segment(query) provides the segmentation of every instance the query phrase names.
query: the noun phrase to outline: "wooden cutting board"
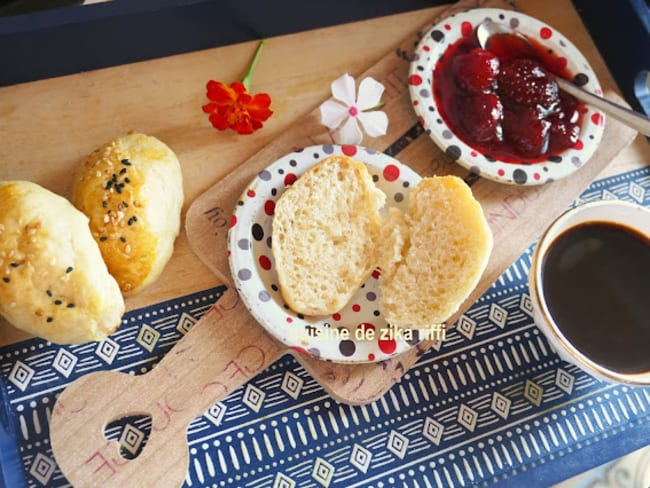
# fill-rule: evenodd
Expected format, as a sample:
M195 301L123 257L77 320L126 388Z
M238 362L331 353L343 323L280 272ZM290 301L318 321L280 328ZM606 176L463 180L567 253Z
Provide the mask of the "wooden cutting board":
M215 402L265 368L287 350L252 319L231 287L219 301L163 359L151 373L135 377L113 372L103 372L86 375L72 384L60 395L52 414L50 428L53 451L63 473L76 486L178 486L187 471L188 451L185 434L188 423ZM506 186L478 178L448 160L421 129L411 108L406 82L409 58L419 34L415 33L397 49L388 53L358 78L372 76L386 86L384 110L390 115L389 133L384 137L366 142L367 146L390 153L422 175L455 174L465 179L483 206L495 238L494 250L487 269L479 285L449 324L482 294L559 213L596 177L635 136L633 131L611 120L607 121L603 140L593 159L570 178L541 187ZM328 133L320 123L317 107L198 197L186 212L185 229L189 244L202 261L225 283L230 283L226 246L228 219L241 193L257 173L279 157L297 148L332 142ZM298 356L299 360L336 400L353 404L365 404L384 394L415 362L424 351L440 344L425 341L405 354L378 364L344 365ZM117 445L103 438L103 428L107 423L127 415L144 413L152 415L152 433L144 450L136 459L128 462L119 457ZM443 14L473 6L507 6L503 1L461 1ZM105 391L120 391L107 402ZM436 19L423 19L423 31Z

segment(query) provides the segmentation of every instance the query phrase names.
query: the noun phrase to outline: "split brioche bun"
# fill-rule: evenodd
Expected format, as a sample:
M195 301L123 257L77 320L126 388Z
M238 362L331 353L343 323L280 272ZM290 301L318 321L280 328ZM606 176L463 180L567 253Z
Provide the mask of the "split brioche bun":
M90 154L77 171L71 197L72 203L90 219L90 228L110 272L115 277L124 296L136 294L158 278L172 255L175 240L180 230L183 189L181 168L177 157L169 147L155 137L139 133L130 133L107 143Z
M381 268L379 308L386 322L405 328L424 328L444 322L456 311L476 286L487 264L492 247L492 235L479 202L474 199L470 189L459 177L447 176L424 178L410 190L407 211L390 206L383 217L380 211L386 197L374 184L364 164L344 156L333 156L323 160L303 174L279 199L276 205L272 228L272 248L282 296L291 310L306 315L327 315L340 311L377 267Z
M101 340L118 328L126 306L117 283L109 273L88 227L88 219L66 199L34 183L25 181L6 181L0 183L0 286L0 314L16 327L52 342L63 344L75 344Z
M351 298L358 288L370 275L374 268L374 243L379 233L382 221L379 211L385 201L385 194L376 188L364 164L344 156L331 156L305 172L291 187L287 188L276 204L272 226L272 248L283 298L294 311L307 315L328 315L340 310Z

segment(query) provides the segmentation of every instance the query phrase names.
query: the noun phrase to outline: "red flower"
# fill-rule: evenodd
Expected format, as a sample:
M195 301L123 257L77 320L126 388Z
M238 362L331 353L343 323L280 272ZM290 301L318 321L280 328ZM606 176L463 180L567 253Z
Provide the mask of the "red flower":
M251 94L249 92L252 74L266 40L262 40L258 46L247 72L241 82L232 82L229 88L224 82L210 80L207 84L207 98L211 101L202 106L203 111L209 114L209 120L214 127L219 130L224 130L231 128L240 134L250 134L263 127L263 123L274 113L270 107L271 99L267 93Z
M230 127L240 134L250 134L256 130L262 128L264 122L274 113L270 108L271 99L269 95L265 93L250 95L243 82L233 82L229 87L221 82L210 80L207 84L207 98L211 101L202 107L204 112L209 114L209 120L214 127L219 130L224 130Z

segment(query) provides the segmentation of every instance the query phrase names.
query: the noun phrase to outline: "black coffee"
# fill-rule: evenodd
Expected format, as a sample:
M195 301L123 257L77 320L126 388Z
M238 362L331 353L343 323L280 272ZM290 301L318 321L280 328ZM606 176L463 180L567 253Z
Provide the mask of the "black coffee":
M579 225L564 232L555 239L542 264L542 289L550 312L555 322L569 341L586 356L603 366L621 372L630 373L650 370L650 241L644 236L625 226L603 222L592 222Z

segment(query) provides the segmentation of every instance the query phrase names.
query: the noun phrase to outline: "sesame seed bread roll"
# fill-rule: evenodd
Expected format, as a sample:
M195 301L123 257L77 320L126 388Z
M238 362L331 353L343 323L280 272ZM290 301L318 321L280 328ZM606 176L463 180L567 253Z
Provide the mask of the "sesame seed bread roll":
M288 305L296 312L308 315L326 315L339 311L350 299L374 269L373 255L374 242L380 230L381 220L379 212L385 201L385 195L375 187L365 165L344 156L330 156L308 170L290 187L286 189L276 204L272 226L272 248L282 296Z
M183 200L183 189L181 168L177 157L169 147L154 137L138 133L131 133L107 143L90 154L77 172L72 193L72 203L89 217L92 234L98 244L109 271L115 277L124 296L133 295L155 281L159 277L172 254L175 240L179 233Z
M460 178L453 176L423 178L410 192L408 211L401 217L396 215L386 221L387 228L382 229L382 235L387 238L379 241L377 251L378 263L383 270L380 281L380 309L387 322L403 328L425 328L442 323L452 316L476 286L487 264L493 243L492 234L479 203L473 196L470 189ZM394 247L402 245L402 251L397 252Z
M109 273L88 227L88 219L64 198L49 191L34 183L23 181L0 182L0 313L13 325L30 333L56 343L73 344L102 340L119 326L125 307L117 282Z

